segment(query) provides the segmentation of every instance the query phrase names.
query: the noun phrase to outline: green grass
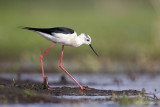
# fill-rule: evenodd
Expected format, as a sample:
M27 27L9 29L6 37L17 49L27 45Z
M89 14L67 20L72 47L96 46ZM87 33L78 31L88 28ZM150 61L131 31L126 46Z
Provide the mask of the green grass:
M160 50L153 49L154 45L153 40L155 39L153 33L153 24L155 20L155 14L152 8L151 4L149 4L148 0L139 2L138 0L133 3L124 0L120 3L111 2L107 1L100 1L102 2L87 0L78 1L70 0L69 2L65 2L54 0L53 1L49 0L46 2L39 0L39 2L35 1L16 0L12 2L6 0L0 3L0 11L1 15L0 22L0 58L4 60L9 59L20 59L24 56L29 56L32 54L40 54L49 47L52 43L46 40L39 35L34 32L29 31L18 28L21 26L38 27L50 27L63 26L72 28L76 30L78 34L85 32L92 37L92 44L97 52L103 57L121 58L126 59L133 57L142 53L149 56L154 57ZM89 48L89 47L84 45L78 48L74 48L68 47L65 48L65 57L81 56L89 54L94 54ZM59 56L60 50L60 46L55 46L48 54L50 57L55 56Z

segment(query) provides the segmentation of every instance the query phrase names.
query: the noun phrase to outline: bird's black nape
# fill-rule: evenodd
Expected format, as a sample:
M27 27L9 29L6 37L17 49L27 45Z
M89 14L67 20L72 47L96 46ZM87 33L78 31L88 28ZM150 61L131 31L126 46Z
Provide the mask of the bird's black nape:
M95 54L98 56L98 55L90 43L89 45Z

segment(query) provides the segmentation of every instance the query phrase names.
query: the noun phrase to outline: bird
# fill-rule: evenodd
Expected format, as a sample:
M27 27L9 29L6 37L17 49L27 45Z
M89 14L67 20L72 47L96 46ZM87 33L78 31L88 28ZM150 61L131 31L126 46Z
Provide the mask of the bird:
M73 29L65 27L61 27L47 28L37 28L27 27L23 27L23 29L25 29L33 31L39 34L46 39L54 43L44 52L40 55L40 59L42 72L43 80L43 84L45 84L45 79L44 72L43 63L42 59L45 54L56 44L62 45L62 49L61 54L59 66L75 83L79 86L81 90L91 90L89 89L84 87L79 84L68 72L64 69L62 65L62 61L64 50L64 46L68 46L77 47L81 46L82 44L86 44L90 46L90 47L97 56L98 56L98 55L94 49L91 44L91 38L88 34L82 33L78 36L76 32Z

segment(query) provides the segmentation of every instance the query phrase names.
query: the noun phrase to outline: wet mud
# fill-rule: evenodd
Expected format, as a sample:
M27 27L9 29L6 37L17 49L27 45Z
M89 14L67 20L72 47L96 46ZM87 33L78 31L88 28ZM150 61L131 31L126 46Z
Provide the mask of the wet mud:
M43 84L38 82L27 80L23 81L19 81L11 80L0 78L0 103L3 104L23 103L64 103L75 103L84 101L88 101L90 99L65 99L62 97L60 98L56 96L106 96L106 98L102 100L113 100L112 98L116 96L130 96L134 97L141 96L145 98L148 96L146 96L147 94L144 90L140 91L134 90L123 90L119 91L111 90L100 90L85 86L83 86L92 90L82 90L78 87L56 87L51 90L49 90L46 88L44 88ZM66 81L60 81L52 84L74 84L68 82L64 79L62 79ZM97 100L99 99L95 99L93 100Z

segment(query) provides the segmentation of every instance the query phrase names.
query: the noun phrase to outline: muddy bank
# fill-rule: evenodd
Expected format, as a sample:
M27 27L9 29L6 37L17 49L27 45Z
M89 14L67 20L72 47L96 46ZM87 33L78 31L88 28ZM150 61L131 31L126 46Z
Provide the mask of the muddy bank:
M90 89L92 90L82 90L78 87L70 88L72 87L56 87L50 90L46 89L43 89L43 85L41 84L22 84L24 85L19 85L15 87L22 89L26 89L33 90L38 92L50 94L54 96L65 96L63 95L72 96L110 96L115 95L120 96L118 95L124 96L122 95L130 96L141 95L145 95L145 93L140 91L134 90L124 90L120 91L106 90L100 90L88 87L85 87Z
M22 103L76 103L86 101L91 101L88 99L65 99L57 97L58 96L105 96L107 97L103 99L103 101L114 100L111 98L118 96L130 96L134 97L141 96L145 98L146 98L146 94L145 91L129 90L114 91L112 90L100 90L88 87L86 87L92 89L90 90L80 90L80 88L78 87L70 88L72 87L57 87L52 90L44 89L43 84L38 82L27 80L23 81L19 81L4 79L0 78L0 103L3 104ZM63 84L63 81L59 81L61 82L56 82L56 84ZM65 81L65 84L72 84L70 83ZM93 99L97 101L98 99L99 98L95 99Z

